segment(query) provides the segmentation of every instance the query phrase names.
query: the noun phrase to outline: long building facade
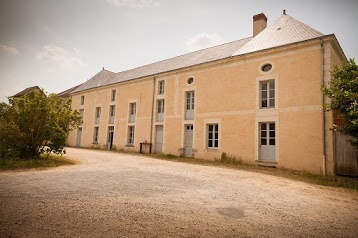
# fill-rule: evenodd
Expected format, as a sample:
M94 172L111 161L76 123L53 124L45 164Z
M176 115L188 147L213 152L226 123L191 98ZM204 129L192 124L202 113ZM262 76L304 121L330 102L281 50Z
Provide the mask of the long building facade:
M253 36L126 71L114 73L104 69L71 92L72 108L79 111L83 116L83 124L71 133L67 142L71 146L140 151L140 143L152 143L152 152L178 155L212 160L220 157L223 152L249 163L310 171L316 173L332 174L334 157L333 134L331 127L333 123L333 112L323 112L322 104L330 101L321 93L321 85L330 81L330 71L335 65L339 65L347 60L335 36L322 34L285 13L267 28L267 19L263 13L253 17Z

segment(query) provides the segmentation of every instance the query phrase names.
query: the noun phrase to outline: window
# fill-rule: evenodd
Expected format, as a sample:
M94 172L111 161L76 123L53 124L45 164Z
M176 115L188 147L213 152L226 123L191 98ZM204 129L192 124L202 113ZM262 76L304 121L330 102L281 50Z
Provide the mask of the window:
M164 101L163 99L161 100L157 100L157 121L163 121L164 117Z
M82 123L83 123L84 109L80 109L79 111L80 115L82 118Z
M272 69L272 65L270 64L266 64L262 66L261 69L263 72L267 72L271 70Z
M135 122L136 107L136 103L130 103L130 107L129 111L130 109L129 122Z
M275 123L261 123L260 126L260 145L275 145Z
M94 127L93 143L94 144L98 144L98 139L99 131L99 127Z
M109 122L111 124L115 123L114 122L115 112L115 105L111 105L110 107Z
M165 81L163 80L162 80L158 82L158 94L164 94Z
M216 149L218 148L219 142L219 133L218 128L219 130L219 125L217 124L210 124L208 125L207 126L207 148Z
M192 84L194 82L194 78L190 77L192 78L187 79L187 83L190 84Z
M84 96L81 96L80 105L84 105Z
M189 91L187 92L186 93L186 104L185 119L188 120L192 120L194 117L194 112L195 96L195 92L193 91Z
M95 116L95 124L99 124L100 122L101 108L102 107L96 107Z
M275 81L273 80L269 81L265 81L260 83L260 108L274 108L275 106Z
M134 143L134 135L135 127L133 126L129 126L128 129L128 145L133 145Z
M112 90L111 93L111 100L112 102L115 101L116 95L116 90Z

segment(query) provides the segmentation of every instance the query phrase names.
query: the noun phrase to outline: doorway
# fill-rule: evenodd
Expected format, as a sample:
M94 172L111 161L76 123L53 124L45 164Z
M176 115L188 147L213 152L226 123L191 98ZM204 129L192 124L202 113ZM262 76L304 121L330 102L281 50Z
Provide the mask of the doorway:
M163 127L162 125L158 125L157 127L156 125L155 143L155 153L162 153L163 137Z
M191 124L187 125L184 125L185 129L184 138L184 156L187 157L192 157L192 153L193 137L193 125Z
M82 132L82 128L80 126L77 130L76 146L76 147L80 147L81 145Z
M274 122L265 122L259 124L260 132L259 130L260 135L259 148L259 160L270 161L275 161L276 143L276 127Z
M112 149L113 144L114 130L114 126L109 126L108 129L108 136L107 147L108 149Z

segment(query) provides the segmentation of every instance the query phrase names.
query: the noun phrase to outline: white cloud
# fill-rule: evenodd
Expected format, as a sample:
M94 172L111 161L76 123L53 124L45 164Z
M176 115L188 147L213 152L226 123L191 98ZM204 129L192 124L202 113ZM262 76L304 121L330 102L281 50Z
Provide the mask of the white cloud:
M48 64L50 68L49 69L50 71L54 71L56 69L74 69L79 67L83 67L87 66L81 59L76 56L76 53L73 53L61 47L56 46L52 45L47 45L49 46L45 46L36 54L36 59L44 62Z
M215 33L210 35L204 32L198 34L197 35L190 39L185 42L187 49L189 52L194 51L201 49L206 48L224 43L224 38L219 35Z
M119 7L127 7L136 8L149 7L153 6L156 7L160 5L159 2L151 0L107 0L107 2L111 3Z
M0 51L3 51L9 54L16 55L18 55L20 53L17 48L11 46L0 44Z

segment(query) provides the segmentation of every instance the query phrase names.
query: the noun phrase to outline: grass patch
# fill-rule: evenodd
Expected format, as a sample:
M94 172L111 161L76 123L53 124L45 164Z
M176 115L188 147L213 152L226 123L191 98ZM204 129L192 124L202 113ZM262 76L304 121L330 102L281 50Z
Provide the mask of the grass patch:
M61 166L66 165L72 165L78 163L74 161L58 155L50 155L46 160L46 155L41 155L40 158L36 159L23 160L15 159L0 159L0 171L11 170L25 169L40 168L48 168Z

